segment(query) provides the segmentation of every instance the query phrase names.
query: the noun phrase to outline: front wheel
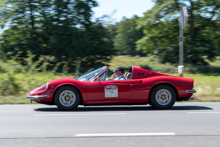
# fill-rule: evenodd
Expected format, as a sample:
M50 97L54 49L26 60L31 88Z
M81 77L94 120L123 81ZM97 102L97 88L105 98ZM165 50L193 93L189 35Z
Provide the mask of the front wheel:
M81 99L80 94L77 89L71 86L64 86L60 88L59 88L55 94L54 99L54 101L58 108L64 110L71 110L77 108L77 107L79 104Z
M150 102L153 107L159 109L166 109L171 108L174 104L176 100L176 93L174 89L170 86L165 84L161 85L159 85L154 88L151 93L150 98Z

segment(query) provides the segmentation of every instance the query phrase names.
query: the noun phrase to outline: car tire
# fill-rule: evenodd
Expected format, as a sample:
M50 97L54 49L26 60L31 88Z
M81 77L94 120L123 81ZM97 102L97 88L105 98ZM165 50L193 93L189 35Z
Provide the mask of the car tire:
M57 106L59 109L64 110L72 110L77 108L80 103L81 99L81 96L79 92L75 87L71 86L63 86L59 88L56 92L54 96L54 102Z
M153 107L157 109L167 109L171 108L174 104L176 100L177 96L175 90L170 86L166 84L161 84L163 85L159 85L154 88L151 93L150 98L150 102Z

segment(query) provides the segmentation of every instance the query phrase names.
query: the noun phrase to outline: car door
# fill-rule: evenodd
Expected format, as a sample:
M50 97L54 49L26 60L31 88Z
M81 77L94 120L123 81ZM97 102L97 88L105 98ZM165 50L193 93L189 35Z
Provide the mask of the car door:
M89 82L87 89L87 94L88 102L91 103L114 103L114 99L116 98L113 97L107 97L106 99L105 94L105 89L104 89L106 85L109 85L109 82L107 81L91 81L93 82Z
M133 90L132 84L132 80L110 80L108 81L97 81L89 82L87 90L87 94L88 102L92 103L96 102L97 103L112 103L117 102L123 100L129 99L131 97Z
M115 98L115 102L117 102L126 100L130 98L133 92L133 87L132 83L133 84L132 80L128 79L130 80L117 80L109 81L109 83L107 84L111 85L116 86L118 90L117 98L116 96Z

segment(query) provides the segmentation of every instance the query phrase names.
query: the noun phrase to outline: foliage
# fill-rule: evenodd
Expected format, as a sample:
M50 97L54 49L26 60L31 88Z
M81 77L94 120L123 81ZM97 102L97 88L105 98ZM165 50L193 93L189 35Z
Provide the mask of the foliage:
M49 66L49 62L53 61L55 59L51 59L46 56L40 56L37 61L33 59L37 56L28 51L27 54L27 58L25 58L22 62L19 60L21 52L20 51L17 55L10 59L6 60L0 60L0 96L9 95L16 95L20 94L24 91L26 92L31 90L42 85L42 81L38 81L37 75L44 75L44 74L59 78L67 76L70 68L69 65L69 61L65 61L56 63L50 71L47 70ZM80 70L81 60L77 60L77 65L75 71L75 75L80 75ZM61 73L57 73L57 71L60 66L62 68ZM48 77L47 82L51 80L53 79L49 78ZM22 74L22 77L17 76ZM24 65L21 63L25 61Z
M111 55L115 54L113 47L108 40L108 30L99 22L92 22L91 17L93 13L92 8L98 5L95 0L65 0L67 1L59 0L47 0L43 1L39 0L22 0L20 1L10 0L6 2L7 5L0 10L1 14L5 17L1 17L2 27L7 24L11 27L3 33L0 40L0 50L3 55L8 58L16 54L20 51L22 51L20 57L24 58L28 56L28 51L36 55L34 59L35 61L42 55L53 57L55 57L57 62L60 62L68 60L70 64L74 64L74 61L82 60L82 57L87 62L93 62L97 60L107 60L111 59Z
M177 66L172 64L168 63L163 64L159 63L159 59L154 56L143 57L137 56L132 57L130 56L114 56L112 60L109 63L108 61L109 66L108 67L109 71L111 71L117 67L118 65L122 66L127 69L128 69L128 66L132 65L139 66L145 69L150 70L157 72L165 73L170 74L177 74ZM206 58L208 57L203 57L203 61L204 60L210 64L208 65L185 65L184 68L184 74L200 74L220 76L220 57L216 57L216 60L212 62L211 62ZM109 74L109 75L110 76L112 73Z
M177 19L179 15L179 2L175 0L155 0L155 6L150 10L144 13L144 17L139 18L137 22L139 29L144 29L144 37L137 41L137 50L143 50L147 53L153 54L159 57L162 63L168 62L176 64L178 63L179 54L178 47L177 37L178 37L179 28ZM219 52L220 47L219 44L219 33L220 29L219 25L220 15L219 8L220 10L220 1L208 0L210 1L202 0L197 1L187 0L182 0L187 4L187 8L189 13L189 19L188 24L184 32L184 37L185 35L187 39L184 45L184 62L191 64L198 64L202 65L207 63L203 58L203 56L207 56L210 61L214 60L217 52Z
M9 87L10 91L4 91L4 89L0 89L0 104L14 104L29 103L29 101L26 97L26 92L31 90L44 84L52 80L64 77L73 77L74 75L62 73L59 74L55 72L50 72L46 71L42 72L38 72L39 67L32 72L32 74L27 74L31 71L23 72L22 73L23 67L22 65L19 69L19 63L16 61L12 62L13 61L1 62L0 69L3 69L2 65L4 64L10 70L14 70L16 66L16 71L14 75L13 73L14 82L21 88L14 91L11 84ZM187 66L183 69L185 70L184 77L187 77L195 79L194 89L198 92L194 95L196 99L195 101L219 101L219 88L220 58L218 57L216 58L219 59L213 62L209 64L212 64L208 66ZM109 73L120 64L124 67L126 67L129 65L135 65L140 66L146 69L149 69L154 71L176 75L177 71L177 67L170 64L159 64L157 59L153 56L149 57L142 57L136 56L132 57L126 56L116 56L108 63L110 64L109 69ZM0 87L4 88L9 85L10 82L7 81L7 85L3 85L3 79L7 79L8 75L5 71L1 70L0 79ZM31 60L32 56L27 60ZM58 66L62 63L55 65ZM57 71L54 68L53 71ZM94 70L93 68L89 71ZM110 78L111 74L108 75ZM29 82L31 78L31 83ZM194 74L187 74L192 73Z
M16 72L17 74L16 69L12 68L15 67L17 67L17 63L12 61L7 61L6 63L2 62L1 63L1 70L4 71L5 75L1 80L0 78L0 95L8 95L12 94L13 95L18 93L21 88L20 84L18 83L17 82L16 77L15 79Z
M19 81L21 81L15 77L18 73L25 75L25 79L22 79L28 83L28 88L35 88L36 86L36 81L33 80L32 75L40 71L42 71L46 74L46 70L45 70L47 67L48 66L47 61L45 56L41 56L38 60L34 62L34 58L37 56L28 51L27 58L25 58L25 66L22 65L19 59L20 52L15 56L12 59L4 61L5 60L0 60L1 62L0 67L0 71L3 76L2 75L2 79L0 79L0 95L16 95L20 93L22 91L26 91Z
M114 24L111 24L106 27L107 30L109 35L108 39L110 44L113 46L114 46L114 40L117 34L118 24L118 23Z
M123 55L133 55L131 56L138 55L139 55L143 52L139 51L136 51L136 49L135 42L144 36L142 30L137 30L136 27L136 21L138 18L139 17L135 15L133 18L129 19L128 19L124 17L122 21L118 23L117 34L114 39L114 48L118 50L119 54Z

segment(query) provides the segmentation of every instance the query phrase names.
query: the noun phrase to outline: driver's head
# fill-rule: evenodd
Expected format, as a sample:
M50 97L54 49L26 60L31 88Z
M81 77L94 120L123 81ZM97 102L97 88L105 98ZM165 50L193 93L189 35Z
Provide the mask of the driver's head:
M115 72L116 76L121 76L124 72L124 68L121 66L117 67L117 68L113 70Z

